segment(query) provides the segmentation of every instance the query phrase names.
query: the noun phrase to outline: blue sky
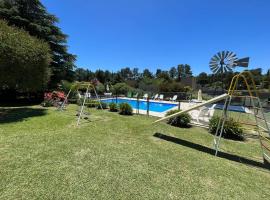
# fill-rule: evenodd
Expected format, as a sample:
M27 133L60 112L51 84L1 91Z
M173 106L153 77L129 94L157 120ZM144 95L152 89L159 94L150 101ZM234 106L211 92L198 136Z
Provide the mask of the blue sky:
M238 57L250 56L250 68L262 67L265 71L270 68L270 0L264 0L67 0L63 1L41 0L51 13L56 15L60 20L59 25L65 33L69 35L68 43L70 52L77 55L77 66L93 70L100 69L107 69L111 71L116 71L123 67L137 67L141 69L147 68L154 72L159 68L166 70L178 64L190 64L195 75L203 71L209 73L210 71L208 64L211 57L220 50L227 50L234 51Z

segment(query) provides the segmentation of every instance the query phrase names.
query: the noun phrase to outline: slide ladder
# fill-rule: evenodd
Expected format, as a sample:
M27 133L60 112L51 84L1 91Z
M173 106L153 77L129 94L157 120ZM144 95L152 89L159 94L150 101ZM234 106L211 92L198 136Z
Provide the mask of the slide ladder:
M214 141L215 155L217 155L219 148L219 146L224 127L225 122L228 118L228 108L231 103L231 101L234 96L237 97L237 94L235 90L238 84L239 78L243 79L249 93L249 96L251 100L251 105L253 112L256 124L256 130L258 134L261 147L262 151L263 158L266 163L270 164L270 141L266 136L266 135L270 136L270 131L268 123L265 116L255 83L253 77L251 73L247 71L246 71L234 76L231 82L230 87L228 91L228 95L225 101L223 109L223 116L220 120L214 137ZM248 82L250 81L251 83Z

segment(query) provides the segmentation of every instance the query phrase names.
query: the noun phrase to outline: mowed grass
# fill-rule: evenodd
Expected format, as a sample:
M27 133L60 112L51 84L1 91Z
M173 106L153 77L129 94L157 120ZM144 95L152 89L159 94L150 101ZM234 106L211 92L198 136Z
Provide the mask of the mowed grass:
M76 106L70 105L66 111L60 112L53 109L43 109L38 106L7 109L0 109L0 199L268 199L270 189L270 170L263 168L260 147L258 141L251 139L245 142L222 140L221 150L227 153L221 154L221 157L214 157L211 150L213 137L205 129L197 128L183 129L172 127L164 123L160 123L156 125L151 124L156 118L144 116L123 116L104 110L91 109L90 122L83 120L80 126L76 128Z

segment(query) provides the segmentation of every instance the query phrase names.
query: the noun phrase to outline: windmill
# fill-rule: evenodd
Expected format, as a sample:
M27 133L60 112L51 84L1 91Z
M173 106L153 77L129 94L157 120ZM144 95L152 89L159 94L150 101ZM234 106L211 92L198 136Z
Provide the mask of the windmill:
M249 57L238 59L235 53L230 51L223 51L219 52L212 57L209 64L211 71L215 74L221 74L222 78L223 79L224 79L224 74L224 73L228 72L232 72L234 68L239 67L248 67L249 61ZM223 80L222 79L223 85L223 90L224 88L224 80Z

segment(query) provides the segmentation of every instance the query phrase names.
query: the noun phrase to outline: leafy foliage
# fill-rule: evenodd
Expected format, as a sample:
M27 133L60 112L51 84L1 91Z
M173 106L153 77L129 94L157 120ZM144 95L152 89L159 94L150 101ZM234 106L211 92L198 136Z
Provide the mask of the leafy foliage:
M95 100L87 100L86 103L87 107L93 108L97 107L99 103Z
M118 105L116 103L112 102L109 104L109 110L112 112L117 112L118 110Z
M44 107L58 106L65 100L65 96L64 92L58 91L54 91L52 92L44 93L44 100L41 105Z
M97 105L97 109L107 109L108 105L107 103L101 101L100 104L98 101ZM102 106L102 107L101 108L101 106Z
M225 122L224 127L222 134L223 137L229 139L240 140L244 140L243 131L243 130L239 123L232 118L228 118ZM209 126L209 131L211 134L215 134L218 127L219 120L222 118L218 116L214 116L210 119Z
M45 41L49 44L51 51L53 55L51 64L52 76L51 85L56 86L56 83L58 83L63 79L70 80L70 81L74 79L73 67L74 67L75 56L69 53L68 54L66 42L67 35L62 32L60 28L55 25L59 20L53 15L48 13L46 9L43 5L39 0L2 0L0 4L0 18L5 19L9 25L13 25L17 27L25 29L29 34Z
M115 84L113 88L114 92L114 93L119 94L127 94L131 89L131 87L125 83L119 83Z
M191 117L188 113L184 113L182 114L181 114L173 118L168 119L167 123L173 126L184 128L192 127L190 125ZM166 116L172 115L173 114L179 112L179 110L171 110L166 113Z
M17 28L8 26L6 22L0 20L0 86L3 88L14 89L26 92L39 91L45 88L49 79L50 75L49 64L51 59L49 46L43 41L38 39L31 36L26 32Z
M131 106L127 103L121 103L119 106L119 114L124 115L132 115L133 114L133 110Z

